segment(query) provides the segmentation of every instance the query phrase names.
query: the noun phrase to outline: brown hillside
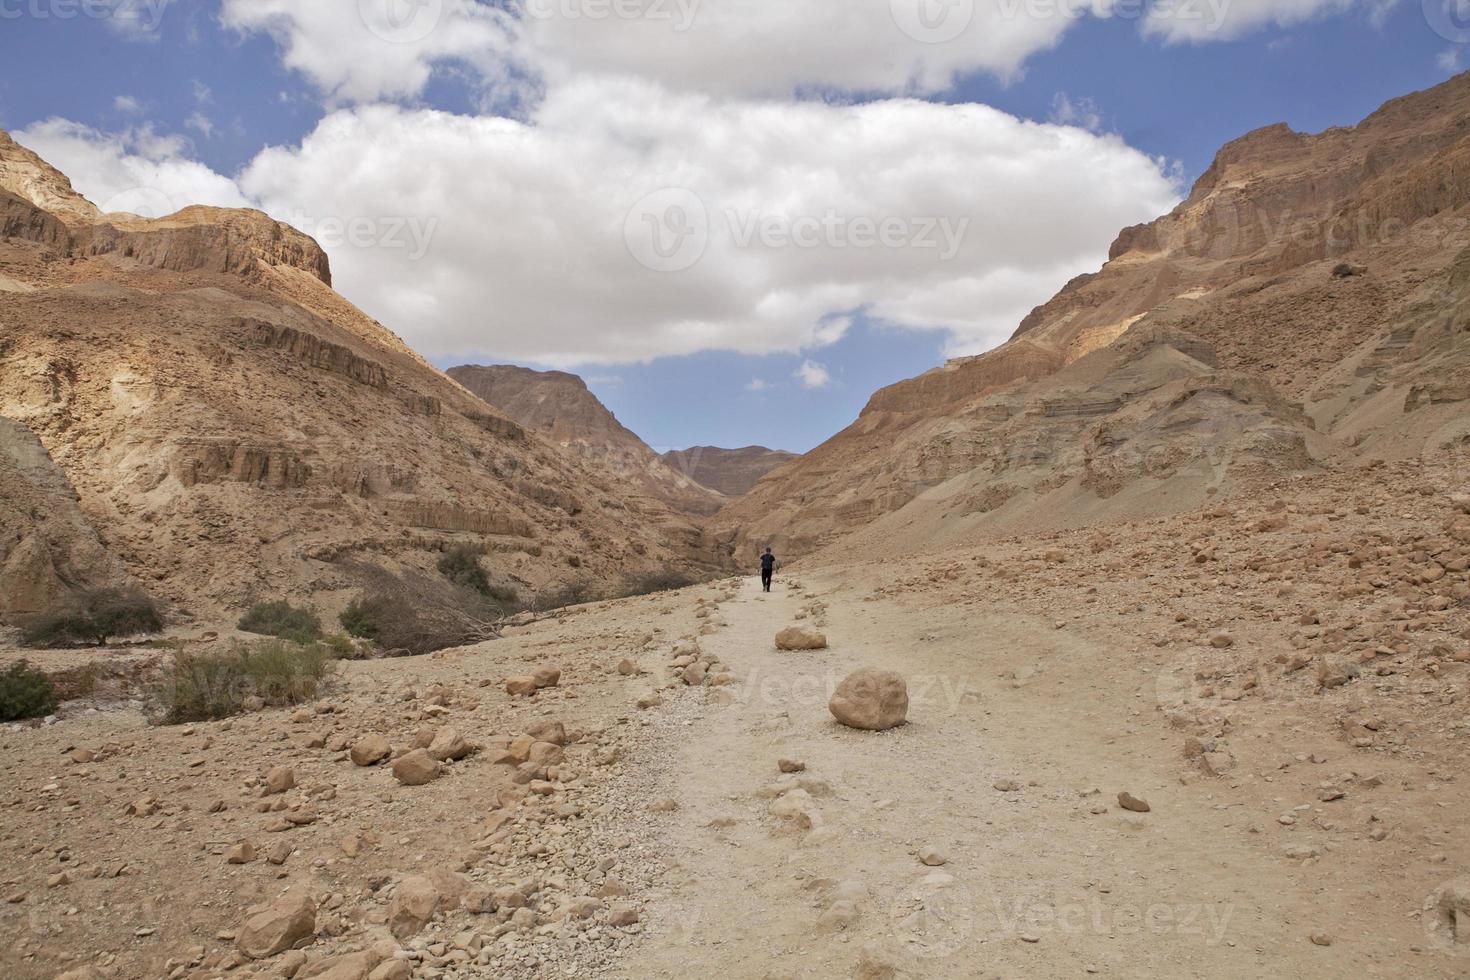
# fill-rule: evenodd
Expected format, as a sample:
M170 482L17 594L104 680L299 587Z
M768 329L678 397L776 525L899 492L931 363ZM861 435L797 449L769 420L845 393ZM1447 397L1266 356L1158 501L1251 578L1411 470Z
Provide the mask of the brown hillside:
M633 491L619 473L570 457L464 391L330 289L328 258L311 239L259 213L192 207L159 221L89 212L63 177L6 137L0 145L0 413L32 431L79 495L81 512L126 574L185 610L213 616L263 597L317 595L330 605L356 586L353 567L430 568L440 550L457 543L484 551L493 577L527 592L575 578L606 586L640 570L705 564L710 559L699 529L661 502ZM3 538L54 541L45 524L10 511ZM49 560L60 569L66 547L55 545Z

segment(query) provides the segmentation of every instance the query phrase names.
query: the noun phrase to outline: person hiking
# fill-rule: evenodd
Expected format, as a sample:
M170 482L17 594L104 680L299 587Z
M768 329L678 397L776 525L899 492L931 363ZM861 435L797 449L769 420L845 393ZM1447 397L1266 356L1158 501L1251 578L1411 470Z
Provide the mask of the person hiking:
M777 561L770 547L766 547L761 557L761 574L763 590L768 593L772 591L772 579Z

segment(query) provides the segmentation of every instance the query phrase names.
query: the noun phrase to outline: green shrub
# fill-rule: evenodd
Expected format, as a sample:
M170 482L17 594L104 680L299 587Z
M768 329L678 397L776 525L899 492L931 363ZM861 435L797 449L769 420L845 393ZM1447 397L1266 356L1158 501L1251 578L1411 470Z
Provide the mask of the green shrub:
M474 550L466 546L456 546L441 557L437 564L437 568L452 584L486 595L490 593L491 586L477 554Z
M397 616L409 614L406 602L388 592L363 593L353 599L339 617L339 621L348 634L354 637L374 641L378 640L381 625Z
M621 595L625 597L639 596L679 590L698 584L700 580L689 573L673 570L662 570L633 577L625 583Z
M255 603L239 620L237 628L245 632L287 640L300 644L310 644L320 639L322 633L320 620L314 612L304 607L295 607L285 600Z
M277 639L238 645L227 651L203 654L179 653L150 693L150 719L156 724L175 724L223 719L242 712L248 698L257 697L267 706L295 705L315 699L329 682L336 668L336 653L325 644L301 644L288 640Z
M32 667L28 662L22 660L13 663L0 674L0 723L49 715L55 710L58 700L53 683L43 671Z
M163 629L163 619L154 601L139 591L113 588L82 591L66 597L45 612L22 622L22 643L35 647L60 647L84 644L106 645L110 638L157 632Z

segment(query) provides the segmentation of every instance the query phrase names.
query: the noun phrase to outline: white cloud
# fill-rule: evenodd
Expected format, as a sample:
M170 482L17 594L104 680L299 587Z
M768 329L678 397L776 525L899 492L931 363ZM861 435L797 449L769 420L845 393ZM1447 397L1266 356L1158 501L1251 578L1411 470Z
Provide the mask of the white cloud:
M338 288L432 356L478 351L516 359L562 364L634 360L713 349L758 353L802 351L838 340L856 309L901 325L949 329L957 347L992 346L1071 276L1097 268L1118 229L1169 210L1177 191L1156 163L1113 137L1021 121L988 107L899 100L853 106L759 101L718 102L648 86L589 81L560 86L528 122L376 106L333 113L297 148L267 149L245 170L241 186L272 213L312 230L325 218L403 221L427 240L423 259L411 262L412 247L330 248ZM701 222L673 272L646 267L655 231L667 245L668 221L679 216ZM898 224L888 245L866 241L864 225ZM641 207L639 202L664 188L687 189Z
M1455 74L1461 70L1461 60L1459 48L1448 48L1437 57L1436 62L1439 68L1446 73Z
M809 352L840 339L856 311L897 326L947 331L952 353L986 349L1008 337L1023 316L1076 274L1096 269L1118 229L1169 210L1178 190L1158 164L1113 136L1022 121L989 107L896 100L849 106L675 96L653 85L602 80L559 85L528 122L377 105L332 113L298 147L265 149L234 182L183 157L183 143L136 132L112 138L57 120L15 135L72 176L78 188L100 203L136 187L149 200L257 206L317 237L329 251L338 289L430 357L478 355L567 366L724 350L756 354ZM649 248L679 216L701 218L691 262L668 272L649 267ZM650 193L674 187L677 207L637 207Z
M514 98L577 76L596 74L636 76L679 90L742 97L785 96L799 90L835 89L871 93L926 93L946 90L960 74L983 71L1008 79L1033 55L1054 46L1079 18L1110 7L1115 0L963 0L935 5L934 0L802 0L798 3L727 0L531 0L500 7L462 0L223 0L221 22L241 32L270 34L282 48L284 64L309 76L336 103L409 98L419 94L437 66L453 63L478 71L489 88Z
M831 383L830 371L823 365L807 358L792 376L798 380L806 387L810 389L818 389L826 387Z
M1170 42L1189 42L1198 43L1234 40L1267 27L1283 28L1357 9L1363 9L1375 25L1379 25L1399 0L1154 0L1142 24L1145 34L1159 36Z
M267 33L281 48L283 64L308 76L334 103L405 98L420 94L438 64L456 61L476 69L492 83L508 84L512 19L504 10L471 0L223 0L219 19L227 27L246 33Z
M135 97L124 95L119 95L114 98L114 109L120 112L131 114L137 113L142 110L142 106L139 100Z
M766 380L758 378L753 378L745 387L748 392L761 392L767 390L770 386Z
M13 137L67 174L77 189L106 212L125 211L158 218L192 204L206 204L224 207L244 207L250 204L234 181L187 157L187 142L175 137L162 137L145 127L110 136L67 120L51 119L12 133Z

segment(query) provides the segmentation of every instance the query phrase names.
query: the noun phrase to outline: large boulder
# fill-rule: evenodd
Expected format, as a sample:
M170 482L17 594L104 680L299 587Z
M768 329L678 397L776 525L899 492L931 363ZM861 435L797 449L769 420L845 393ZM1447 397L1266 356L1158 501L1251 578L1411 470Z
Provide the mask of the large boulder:
M263 959L304 944L314 936L316 925L316 904L304 889L291 889L273 902L250 909L246 920L237 931L237 946L243 954L253 959Z
M776 648L783 651L805 651L826 649L828 645L827 637L820 632L794 627L781 630L775 638Z
M850 674L838 687L829 702L829 710L839 722L848 727L868 731L885 731L905 724L909 702L906 683L900 675L892 672L863 669Z

